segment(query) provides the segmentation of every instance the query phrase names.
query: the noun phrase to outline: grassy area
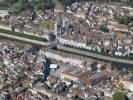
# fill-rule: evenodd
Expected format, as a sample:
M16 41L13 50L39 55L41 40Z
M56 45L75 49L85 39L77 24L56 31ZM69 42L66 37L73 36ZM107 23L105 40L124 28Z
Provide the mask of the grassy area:
M51 20L47 20L49 21L42 21L40 24L41 27L49 30L54 30L55 28L55 22Z
M3 33L12 35L21 37L30 39L35 40L46 42L47 40L43 38L31 35L26 34L19 32L13 32L9 30L1 29L0 27L0 32Z

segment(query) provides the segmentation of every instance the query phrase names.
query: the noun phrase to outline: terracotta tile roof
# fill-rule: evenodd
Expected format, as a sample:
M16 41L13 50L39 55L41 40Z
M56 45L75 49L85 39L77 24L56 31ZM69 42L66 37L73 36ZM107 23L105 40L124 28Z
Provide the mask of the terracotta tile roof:
M62 73L66 75L67 75L78 78L78 75L75 74L70 72L70 71L67 70Z
M80 78L81 83L85 84L86 85L94 85L102 81L107 79L110 75L111 74L107 75L109 74L106 75L104 72L103 75L96 79L88 77L84 77Z
M93 85L93 80L88 78L89 77L84 77L80 79L81 83L87 85Z
M82 69L80 73L76 73L72 72L77 69L76 68L72 68L72 69L67 70L63 72L63 74L68 75L73 77L80 78L87 76L88 76L89 72L88 70L86 71L82 71Z

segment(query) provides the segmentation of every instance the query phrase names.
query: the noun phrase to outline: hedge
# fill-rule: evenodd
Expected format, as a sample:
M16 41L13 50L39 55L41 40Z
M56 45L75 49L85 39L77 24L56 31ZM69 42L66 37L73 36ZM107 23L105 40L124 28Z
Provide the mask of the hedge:
M44 38L31 35L25 34L21 32L12 32L12 31L0 28L0 32L3 33L12 35L21 37L30 39L34 40L43 41L41 42L45 42L48 41Z

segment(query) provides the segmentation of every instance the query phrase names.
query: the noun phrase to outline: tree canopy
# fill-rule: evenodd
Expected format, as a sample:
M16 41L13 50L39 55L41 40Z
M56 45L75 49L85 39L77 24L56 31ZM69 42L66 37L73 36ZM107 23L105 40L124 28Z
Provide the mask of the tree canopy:
M36 0L35 3L35 7L38 9L45 9L43 8L49 9L53 7L53 0Z
M66 5L66 6L70 5L76 1L78 0L58 0L60 1L62 5Z
M6 2L10 4L16 3L18 0L4 0L4 2Z
M103 26L100 26L100 30L104 32L109 32L109 30L105 25L101 25Z
M70 5L75 2L80 1L78 2L83 1L91 1L99 3L102 2L117 2L126 4L131 5L133 5L133 4L132 0L1 0L0 3L0 7L9 7L13 8L14 11L19 12L23 11L23 10L27 9L32 6L33 7L37 9L54 9L55 7L55 3L52 1L59 1L64 7L65 9L65 7Z
M133 20L133 17L131 16L119 16L121 17L117 17L116 19L119 24L123 24L127 25L132 24Z

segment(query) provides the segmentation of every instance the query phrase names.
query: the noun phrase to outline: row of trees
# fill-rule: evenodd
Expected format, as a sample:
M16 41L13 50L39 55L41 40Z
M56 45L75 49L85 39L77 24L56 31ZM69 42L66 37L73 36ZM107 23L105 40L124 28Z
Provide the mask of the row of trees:
M129 25L129 27L133 27L133 17L131 16L119 16L121 17L117 17L116 19L119 24L122 24Z
M31 0L32 2L31 1L32 5L32 6L36 7L38 9L52 9L56 6L55 5L53 0Z
M16 0L0 0L0 7L9 7L14 3L18 1Z
M2 6L3 8L3 6L7 7L7 6L12 8L12 10L13 10L17 13L26 9L27 9L32 6L33 7L35 7L37 9L54 9L55 5L56 4L52 1L57 1L55 0L4 0L0 1L0 7ZM102 2L119 2L127 4L133 5L133 4L132 0L58 0L64 7L68 6L77 1L91 1L99 3Z
M11 12L16 13L16 14L21 12L22 11L26 10L27 9L34 9L32 8L39 9L54 9L55 5L53 1L54 0L16 0L12 1L13 0L8 0L8 4L9 3L11 4L10 8L11 6ZM13 2L11 3L9 2Z
M119 2L129 4L133 4L132 0L58 0L59 1L64 5L69 5L73 3L73 2L80 1L78 2L83 1L88 1L101 2L117 2L121 3ZM50 2L54 0L28 0L26 1L38 2L39 4L42 3L43 4L45 2ZM21 0L3 0L3 1L11 4L16 2ZM24 1L25 1L26 0L24 0ZM56 0L55 0L55 1L56 1Z

